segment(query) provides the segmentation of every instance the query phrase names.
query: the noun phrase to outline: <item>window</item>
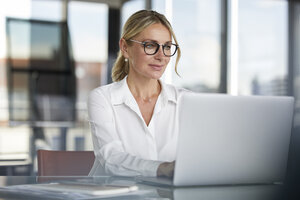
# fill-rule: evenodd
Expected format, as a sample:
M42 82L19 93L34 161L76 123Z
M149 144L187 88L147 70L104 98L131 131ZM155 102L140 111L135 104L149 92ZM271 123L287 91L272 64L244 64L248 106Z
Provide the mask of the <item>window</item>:
M220 8L221 10L220 0L201 0L203 1L194 0L180 1L182 0L165 1L165 4L158 0L154 0L153 3L154 9L165 14L170 20L180 46L182 54L178 67L178 71L181 77L177 76L174 69L176 56L172 59L172 63L167 67L170 67L171 81L175 85L187 88L194 91L201 92L218 92L220 81L221 53L221 24Z
M130 1L127 1L127 2L123 4L121 12L121 29L120 29L121 31L123 27L128 18L134 13L140 10L145 9L145 0L134 0Z
M238 10L239 15L238 30L239 55L238 62L238 93L241 94L268 95L287 95L288 57L288 35L288 1L282 1L256 0L251 1L245 0L240 0Z
M17 1L19 0L12 0L8 1L0 1L0 6L1 10L0 15L0 125L2 124L6 124L7 121L9 116L8 111L8 98L7 94L6 63L5 61L6 57L6 27L5 25L6 21L6 17L17 17L28 18L30 17L31 7L31 1L29 0Z
M77 83L77 114L78 120L85 121L86 119L86 107L87 97L90 91L95 88L100 86L103 83L106 76L106 65L108 57L108 6L104 4L80 2L71 1L69 4L68 21L69 19L69 28L73 53L74 54Z

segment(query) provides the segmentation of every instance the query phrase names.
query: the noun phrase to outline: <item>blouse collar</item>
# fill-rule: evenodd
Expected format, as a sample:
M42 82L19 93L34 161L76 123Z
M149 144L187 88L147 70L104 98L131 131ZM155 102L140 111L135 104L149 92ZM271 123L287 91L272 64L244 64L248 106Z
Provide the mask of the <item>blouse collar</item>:
M131 103L135 102L135 100L130 90L129 89L127 82L127 75L126 77L121 80L121 81L114 83L111 89L111 101L113 105L124 104L122 103L127 103L131 104ZM167 104L169 100L170 101L176 103L177 103L176 94L174 87L164 83L163 81L159 80L159 81L161 85L162 89L160 94L162 101L163 104Z

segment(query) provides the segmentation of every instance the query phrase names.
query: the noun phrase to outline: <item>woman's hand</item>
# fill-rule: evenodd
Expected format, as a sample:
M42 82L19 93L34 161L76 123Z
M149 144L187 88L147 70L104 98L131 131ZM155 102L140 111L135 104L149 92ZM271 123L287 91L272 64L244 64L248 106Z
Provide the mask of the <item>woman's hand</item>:
M173 177L174 171L175 161L171 162L165 162L160 164L157 170L157 176L165 176L170 178Z

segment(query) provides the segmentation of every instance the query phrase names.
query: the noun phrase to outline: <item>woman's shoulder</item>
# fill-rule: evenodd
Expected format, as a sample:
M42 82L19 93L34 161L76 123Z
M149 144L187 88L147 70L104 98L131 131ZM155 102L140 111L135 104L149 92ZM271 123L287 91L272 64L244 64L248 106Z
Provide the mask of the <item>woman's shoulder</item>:
M89 96L94 95L98 95L103 94L101 95L106 95L110 94L111 89L115 87L115 86L119 84L118 82L114 82L106 85L103 85L93 89L94 90L91 90L89 94L91 95Z
M183 95L187 93L193 93L193 92L185 88L178 86L172 85L174 84L163 83L163 85L165 88L168 94L169 95L173 97L174 99L178 99Z
M111 95L111 90L119 84L118 82L114 82L106 85L100 86L91 90L88 97L89 101L94 100L101 101L110 101Z

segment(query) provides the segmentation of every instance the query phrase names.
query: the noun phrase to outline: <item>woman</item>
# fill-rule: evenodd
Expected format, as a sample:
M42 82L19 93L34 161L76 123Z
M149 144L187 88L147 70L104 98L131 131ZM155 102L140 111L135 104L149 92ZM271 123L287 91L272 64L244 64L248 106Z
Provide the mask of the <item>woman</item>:
M96 158L90 174L94 176L107 174L112 175L134 176L138 175L149 176L165 176L172 177L174 168L178 131L176 120L178 120L178 99L184 90L176 88L172 85L168 85L159 80L163 74L169 61L171 56L177 54L175 69L177 74L177 66L180 56L180 50L171 26L165 16L154 11L141 10L133 14L127 21L124 26L122 36L119 43L120 49L118 57L112 70L112 76L114 83L94 89L90 94L88 104L89 119L91 127L94 150ZM171 43L173 38L175 44Z

